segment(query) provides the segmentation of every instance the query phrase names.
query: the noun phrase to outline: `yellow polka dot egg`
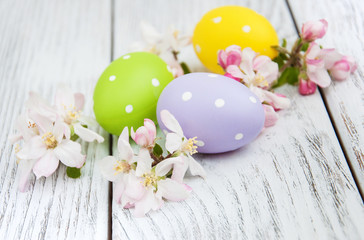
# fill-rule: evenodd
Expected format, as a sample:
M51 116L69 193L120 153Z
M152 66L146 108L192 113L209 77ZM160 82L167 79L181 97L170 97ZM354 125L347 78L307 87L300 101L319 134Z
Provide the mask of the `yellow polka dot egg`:
M239 6L224 6L212 10L205 14L195 27L193 38L193 44L195 52L203 64L210 70L217 73L223 73L223 69L218 64L217 58L218 56L218 51L226 49L229 45L237 45L242 48L251 47L255 52L274 58L278 53L270 47L273 45L278 45L279 41L274 28L266 18L252 10L251 9Z

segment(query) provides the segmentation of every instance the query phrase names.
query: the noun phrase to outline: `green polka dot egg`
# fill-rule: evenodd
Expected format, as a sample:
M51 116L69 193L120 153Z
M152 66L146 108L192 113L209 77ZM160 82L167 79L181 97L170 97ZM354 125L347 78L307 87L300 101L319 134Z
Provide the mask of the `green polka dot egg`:
M166 85L173 80L173 76L167 64L160 58L156 55L146 52L135 52L124 55L110 64L103 73L99 79L96 85L93 98L94 102L94 111L97 122L108 132L115 135L119 135L125 126L132 127L135 129L143 125L144 118L148 118L156 122L156 107L159 96Z

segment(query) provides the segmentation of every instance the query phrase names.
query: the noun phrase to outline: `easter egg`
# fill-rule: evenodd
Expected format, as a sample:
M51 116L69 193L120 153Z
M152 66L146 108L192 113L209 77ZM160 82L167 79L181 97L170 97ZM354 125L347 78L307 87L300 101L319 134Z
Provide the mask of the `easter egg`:
M251 9L239 6L224 6L212 10L205 14L195 27L192 41L196 54L203 64L210 70L217 73L223 73L223 69L217 63L218 50L225 50L228 46L237 45L243 49L247 47L252 48L255 52L274 58L277 54L276 50L271 48L272 45L278 45L279 41L275 30L267 19L262 16Z
M259 134L263 127L265 118L263 107L257 96L253 93L244 85L230 78L221 75L209 73L191 73L177 78L167 85L160 96L157 107L157 116L159 125L162 129L166 129L160 118L160 112L167 109L177 120L180 124L186 137L189 138L197 137L199 147L197 151L203 153L218 153L230 151L239 148L252 141Z
M112 134L119 135L125 126L132 127L135 129L143 125L144 118L148 118L156 122L156 107L159 96L166 85L173 80L173 76L165 62L156 55L145 52L135 52L124 55L110 64L102 74L97 83L95 88L93 97L94 103L94 111L97 122L107 131Z

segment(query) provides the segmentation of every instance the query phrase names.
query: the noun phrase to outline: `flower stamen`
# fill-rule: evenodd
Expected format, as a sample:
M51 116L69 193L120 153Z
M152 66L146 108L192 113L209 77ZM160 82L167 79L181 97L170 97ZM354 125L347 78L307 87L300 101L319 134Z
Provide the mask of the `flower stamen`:
M124 160L118 160L117 163L114 168L115 172L114 174L117 175L119 173L129 173L129 172L131 169L132 168L131 165Z
M57 145L58 143L55 137L52 132L49 132L45 133L42 137L43 143L46 145L47 149L54 149Z
M142 181L143 186L147 188L152 186L156 187L158 179L158 177L154 174L156 173L144 173L142 176L144 179L143 183Z
M190 138L183 144L182 149L183 152L187 152L191 155L192 155L198 152L197 149L198 148L197 143L197 137L192 137L194 138Z

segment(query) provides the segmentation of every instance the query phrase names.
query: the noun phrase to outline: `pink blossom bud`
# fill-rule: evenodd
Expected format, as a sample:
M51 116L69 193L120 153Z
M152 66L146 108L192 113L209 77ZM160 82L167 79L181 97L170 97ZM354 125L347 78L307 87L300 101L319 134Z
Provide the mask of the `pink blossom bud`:
M236 65L236 66L240 65L241 61L241 49L239 46L235 45L231 45L225 50L220 50L218 53L218 60L219 64L224 70L230 65Z
M310 95L314 93L315 93L316 89L316 84L313 82L309 80L300 79L299 84L299 93L302 95Z
M322 19L321 20L315 21L309 21L303 24L301 32L302 32L301 36L305 41L309 41L310 42L323 37L326 33L328 25L328 23L326 20Z
M333 66L329 69L330 74L335 80L340 81L346 80L349 76L351 72L352 73L356 70L357 66L356 62L354 60L351 56L343 56L340 60L335 62Z
M153 121L149 119L145 119L144 122L144 126L139 127L135 133L132 127L131 130L131 136L134 141L139 145L143 147L147 147L154 146L154 142L156 137L156 129L155 125Z

